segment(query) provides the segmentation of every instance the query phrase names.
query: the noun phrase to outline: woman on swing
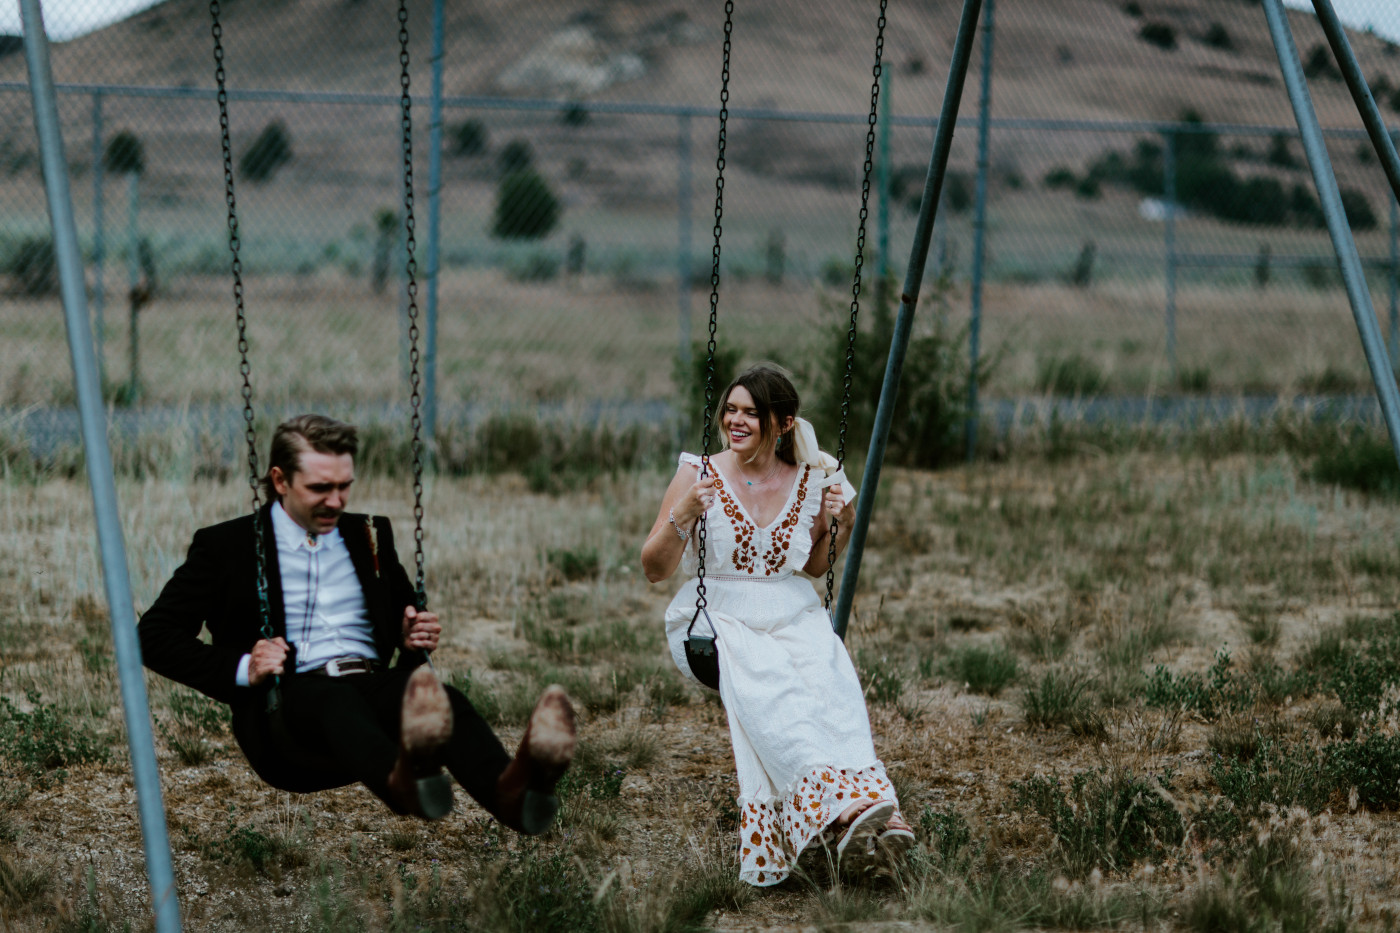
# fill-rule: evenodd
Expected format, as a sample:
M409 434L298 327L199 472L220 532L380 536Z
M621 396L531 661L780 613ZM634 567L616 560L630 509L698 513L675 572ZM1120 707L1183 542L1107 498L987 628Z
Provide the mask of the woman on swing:
M682 673L693 678L684 652L687 630L696 616L698 559L694 533L702 513L706 519L706 606L716 634L720 673L719 691L728 716L739 784L741 879L757 887L778 884L811 842L836 840L838 869L855 879L890 865L914 843L914 835L900 814L894 789L875 753L861 686L851 661L811 583L795 574L824 575L828 569L830 521L838 519L837 553L845 546L852 526L854 490L845 483L834 458L818 450L810 424L798 417L799 397L787 374L771 364L758 364L738 376L719 399L719 424L726 449L710 458L706 476L700 456L684 453L641 554L644 571L651 583L668 579L680 566L691 578L669 605L665 618L672 654Z

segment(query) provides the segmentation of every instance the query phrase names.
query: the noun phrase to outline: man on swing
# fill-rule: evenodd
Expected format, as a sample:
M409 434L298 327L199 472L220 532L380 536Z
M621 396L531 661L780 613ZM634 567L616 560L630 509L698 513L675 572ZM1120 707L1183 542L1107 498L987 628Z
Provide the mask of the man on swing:
M415 590L398 558L387 518L345 512L359 444L354 426L312 413L283 422L275 431L263 487L267 503L258 513L196 531L187 557L137 626L145 665L231 706L233 734L255 772L272 786L294 792L309 792L356 782L364 784L396 813L437 820L452 810L452 790L444 766L481 806L504 824L527 835L546 831L559 807L553 788L573 757L576 741L573 709L562 687L550 686L538 701L514 759L461 692L441 685L426 662L442 631L436 614L415 609ZM267 612L263 619L254 527L261 533ZM211 639L199 638L206 625Z

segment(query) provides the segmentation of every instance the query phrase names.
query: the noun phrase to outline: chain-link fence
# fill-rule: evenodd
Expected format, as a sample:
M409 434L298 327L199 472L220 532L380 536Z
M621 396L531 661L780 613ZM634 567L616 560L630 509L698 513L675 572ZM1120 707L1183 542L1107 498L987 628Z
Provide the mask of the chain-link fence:
M995 19L982 342L994 362L984 399L1041 393L1178 394L1367 393L1370 381L1259 4L1055 3L1000 1ZM440 417L541 403L580 412L618 403L652 415L672 402L677 361L703 333L713 239L722 10L715 4L477 4L447 10L437 59L431 1L410 4L417 291ZM222 11L238 215L257 400L269 406L394 411L408 398L398 20L381 0L294 3L231 3ZM53 46L55 77L106 390L113 403L139 410L237 406L237 358L223 170L208 6L172 0ZM741 4L736 13L724 197L719 339L747 359L777 358L811 382L847 312L870 90L876 4ZM0 39L0 405L10 411L69 408L73 399L22 50ZM877 152L867 260L903 275L960 4L892 4L886 43L886 113ZM1394 200L1315 20L1299 12L1291 20L1384 330L1396 339L1397 214ZM967 321L975 225L977 80L970 77L929 263L947 275L925 300L924 320ZM1374 28L1352 34L1359 59L1388 121L1400 115L1400 11L1376 7ZM73 32L111 12L94 1L47 8Z

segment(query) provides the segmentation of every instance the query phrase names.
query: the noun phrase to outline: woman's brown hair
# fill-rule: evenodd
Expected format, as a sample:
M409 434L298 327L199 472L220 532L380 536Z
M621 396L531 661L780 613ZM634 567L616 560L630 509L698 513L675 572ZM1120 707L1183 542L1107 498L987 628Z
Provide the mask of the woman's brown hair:
M796 418L800 409L800 399L788 373L776 364L764 362L754 365L737 376L724 391L717 410L722 414L734 388L741 386L751 394L759 420L761 441L766 444L773 432L775 419L779 424L790 418ZM776 453L779 459L791 464L796 462L791 428L778 436L776 443Z

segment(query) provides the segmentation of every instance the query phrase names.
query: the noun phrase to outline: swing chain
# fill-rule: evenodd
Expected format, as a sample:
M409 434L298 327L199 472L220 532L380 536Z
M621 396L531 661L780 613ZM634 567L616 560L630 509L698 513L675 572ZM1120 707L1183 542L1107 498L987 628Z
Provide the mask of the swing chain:
M844 462L850 404L863 265L876 134L880 88L883 66L882 62L888 0L881 0L877 29L870 110L868 118L859 223L854 264L850 323L847 336L840 425L837 451L838 469ZM830 526L826 583L825 608L830 611L834 590L837 537L839 522L833 518Z
M230 250L240 359L241 391L252 511L254 516L254 534L258 597L261 616L261 635L267 639L276 637L271 622L263 536L257 522L260 505L258 460L250 378L249 345L240 253L241 243L236 207L227 88L219 0L211 0L209 7L212 20L212 30L222 148Z
M723 50L722 83L720 100L715 208L714 239L712 254L710 309L708 327L707 358L702 450L702 478L710 472L710 448L713 411L718 299L719 293L725 157L727 129L734 4L733 0L726 0ZM706 535L707 529L705 512L701 512L696 535L698 563L697 572L697 613L707 605L705 581Z
M416 224L414 210L412 129L410 83L408 17L407 0L400 0L398 11L400 52L401 117L403 164L405 241L409 332L410 388L413 469L415 565L416 569L415 587L416 609L426 609L423 539L423 452L419 361L420 362L415 248L416 244Z

